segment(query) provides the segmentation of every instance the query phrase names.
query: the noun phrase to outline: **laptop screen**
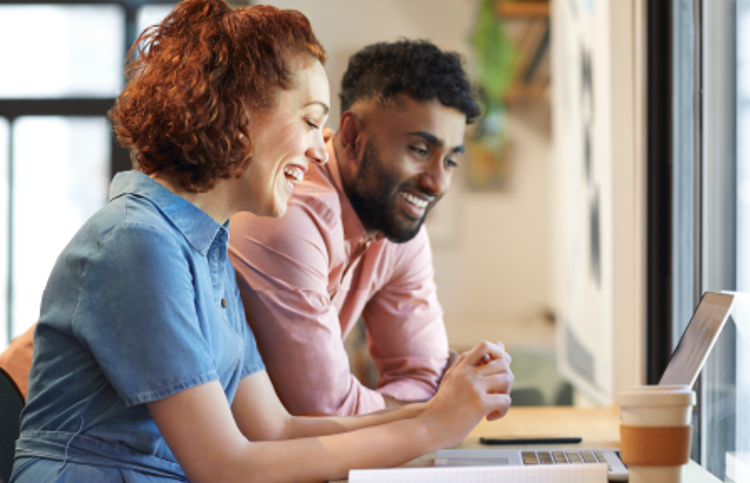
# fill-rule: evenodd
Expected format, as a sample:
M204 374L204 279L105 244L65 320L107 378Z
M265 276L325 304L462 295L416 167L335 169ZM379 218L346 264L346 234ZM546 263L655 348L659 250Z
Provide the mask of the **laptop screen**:
M661 385L687 385L692 387L720 333L722 328L729 316L734 302L734 295L730 293L721 293L707 292L703 297L692 318L685 330L659 383Z

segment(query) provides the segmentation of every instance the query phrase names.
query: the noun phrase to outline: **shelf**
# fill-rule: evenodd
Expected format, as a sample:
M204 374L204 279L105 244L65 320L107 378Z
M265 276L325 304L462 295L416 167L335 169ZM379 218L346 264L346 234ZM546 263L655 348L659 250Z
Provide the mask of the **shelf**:
M506 95L506 100L510 102L526 99L532 100L547 99L549 95L550 75L549 55L550 27L550 7L549 2L536 0L532 1L520 1L500 0L496 6L496 15L502 23L506 33L517 48L519 57L514 74L514 80Z
M502 18L510 18L549 17L550 9L549 3L546 1L499 1L496 7L497 14Z

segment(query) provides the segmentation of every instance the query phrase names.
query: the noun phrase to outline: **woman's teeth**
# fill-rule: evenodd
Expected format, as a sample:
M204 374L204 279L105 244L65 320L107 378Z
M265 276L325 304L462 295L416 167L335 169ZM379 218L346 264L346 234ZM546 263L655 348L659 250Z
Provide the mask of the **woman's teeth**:
M402 192L399 194L409 202L419 208L425 208L429 204L428 201L418 198L410 194L405 192Z
M293 166L289 166L284 168L284 174L296 181L297 183L301 183L304 177L304 173L302 169Z

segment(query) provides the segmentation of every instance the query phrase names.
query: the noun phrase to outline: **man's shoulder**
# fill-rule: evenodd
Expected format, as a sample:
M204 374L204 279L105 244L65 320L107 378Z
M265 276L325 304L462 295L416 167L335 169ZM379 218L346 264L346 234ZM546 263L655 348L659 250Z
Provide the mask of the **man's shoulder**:
M295 188L295 192L289 203L290 206L301 206L306 207L312 210L323 212L329 212L336 214L340 217L341 211L341 206L340 193L333 180L330 172L327 168L312 164L303 182Z
M311 166L303 182L295 186L295 191L287 205L287 212L279 218L263 217L254 215L250 213L242 213L232 218L232 231L251 233L256 237L271 236L275 237L282 234L309 230L313 228L322 232L328 232L341 230L342 220L342 210L339 192L330 178L330 174L325 172L319 166ZM257 231L267 232L265 235Z
M401 243L395 243L384 238L378 242L382 244L383 261L388 267L391 276L422 270L432 266L432 252L429 237L426 229L423 225L418 232L411 240Z
M278 218L264 217L245 212L233 215L230 226L230 245L237 249L245 250L250 249L247 245L273 247L274 252L283 253L294 258L308 258L310 250L324 253L337 252L343 249L344 232L342 218L342 210L339 192L327 173L316 166L311 166L310 170L301 184L295 186L295 193L289 201L286 213Z

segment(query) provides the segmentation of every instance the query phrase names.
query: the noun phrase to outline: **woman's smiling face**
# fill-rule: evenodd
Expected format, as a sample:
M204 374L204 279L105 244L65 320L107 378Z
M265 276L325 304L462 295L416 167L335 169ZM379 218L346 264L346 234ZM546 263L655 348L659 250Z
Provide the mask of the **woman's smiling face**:
M281 217L286 211L288 202L294 191L294 187L302 181L311 163L324 164L328 156L322 133L330 108L330 90L326 73L320 62L315 60L305 62L297 61L296 85L290 90L279 90L273 107L252 114L249 128L252 138L252 158L247 168L241 175L243 190L241 203L242 209L260 216Z

